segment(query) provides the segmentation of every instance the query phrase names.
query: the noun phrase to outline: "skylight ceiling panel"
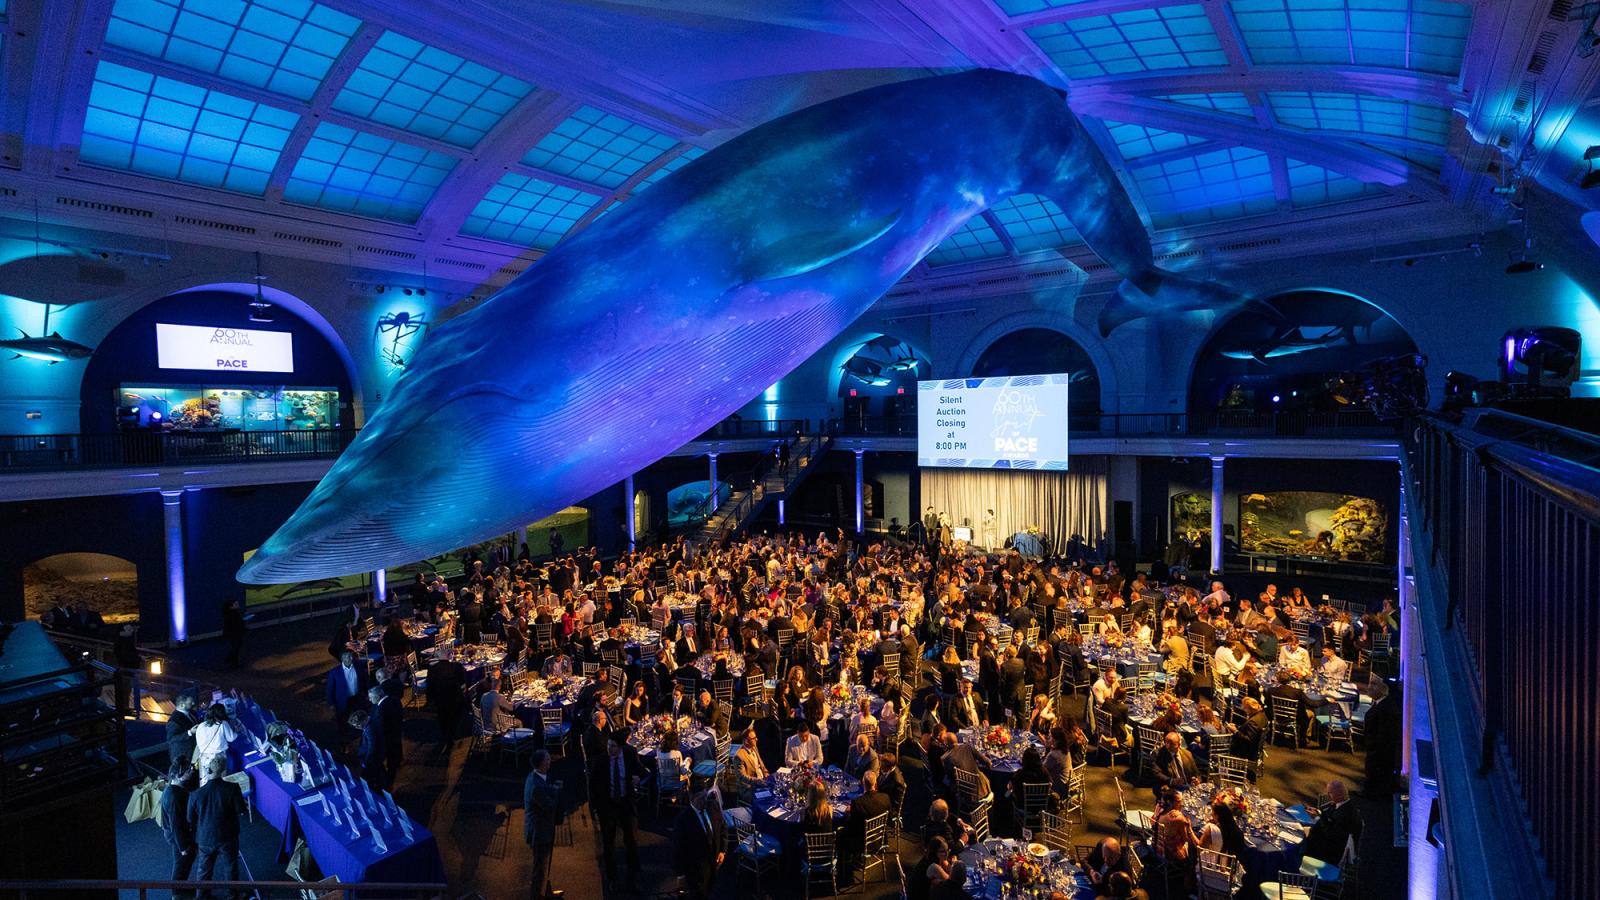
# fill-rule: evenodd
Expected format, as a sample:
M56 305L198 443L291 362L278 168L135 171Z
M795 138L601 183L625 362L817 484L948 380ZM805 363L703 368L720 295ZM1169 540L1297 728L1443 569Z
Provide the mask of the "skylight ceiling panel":
M1007 255L1007 250L1001 239L981 215L974 215L959 229L934 248L925 259L930 266L951 265L980 260L999 258Z
M658 182L704 155L707 151L700 147L690 146L686 150L665 163L646 177L632 189L632 193L636 194L645 188Z
M465 147L475 146L520 100L531 92L534 85L391 31L384 33L367 53L332 103L339 110L416 134Z
M1471 4L1426 0L1231 0L1231 8L1252 61L1261 65L1301 63L1384 67L1457 75L1471 22Z
M413 224L437 188L452 171L458 160L444 154L325 122L320 123L290 175L283 194L286 201L338 211Z
M1006 14L1013 17L1082 3L1087 0L995 0L996 5Z
M180 81L101 61L91 90L80 148L82 163L260 196L264 193L268 179L298 118L296 114Z
M676 140L647 127L592 107L583 106L541 139L522 159L527 165L605 188L618 188L630 177L676 145Z
M1025 30L1070 79L1148 71L1226 66L1229 61L1201 4L1184 4L1147 9L1129 10L1031 27Z
M1140 125L1119 123L1107 120L1103 123L1125 161L1157 153L1205 143L1205 139L1183 134Z
M1180 94L1159 96L1155 98L1182 105L1207 109L1230 115L1253 118L1254 112L1247 98L1242 93L1220 92L1218 93Z
M306 0L116 0L105 36L106 43L167 61L185 68L303 100L310 98L360 25L360 20Z
M1288 91L1268 93L1267 98L1275 117L1281 123L1311 130L1337 131L1402 138L1443 146L1448 138L1452 112L1446 107L1413 101L1349 93Z
M1292 205L1297 208L1303 208L1354 199L1382 190L1375 185L1368 185L1358 180L1315 165L1292 159L1285 159Z
M544 250L552 249L583 216L603 200L602 196L517 173L507 173L486 195L469 215L462 228L463 234Z
M1167 228L1271 212L1277 205L1267 153L1258 150L1236 147L1177 159L1134 170L1133 177L1156 228Z
M1053 201L1035 194L1022 194L1012 196L990 208L990 212L1006 231L1017 251L1023 253L1053 249L1082 241L1067 216Z

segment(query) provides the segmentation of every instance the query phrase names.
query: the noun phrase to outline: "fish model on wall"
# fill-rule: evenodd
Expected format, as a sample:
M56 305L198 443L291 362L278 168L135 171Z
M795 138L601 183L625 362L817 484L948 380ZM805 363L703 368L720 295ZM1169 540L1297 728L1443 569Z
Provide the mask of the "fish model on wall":
M981 210L1014 194L1036 193L1056 201L1091 248L1155 307L1230 303L1238 299L1222 289L1158 270L1141 220L1113 170L1058 91L1031 78L986 69L876 87L785 115L712 150L554 249L487 302L434 328L384 403L304 503L238 572L244 583L294 582L402 564L508 532L615 484L703 433L833 340L931 250Z
M24 331L21 338L0 340L0 350L9 351L14 354L11 359L27 358L46 362L51 365L72 360L89 358L94 352L92 348L64 338L57 332L53 332L46 336L31 337Z

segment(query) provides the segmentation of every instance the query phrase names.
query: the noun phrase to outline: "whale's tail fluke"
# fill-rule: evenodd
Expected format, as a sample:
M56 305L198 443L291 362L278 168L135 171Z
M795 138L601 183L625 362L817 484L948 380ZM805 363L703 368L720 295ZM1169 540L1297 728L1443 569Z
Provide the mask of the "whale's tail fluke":
M1100 313L1098 321L1101 335L1106 337L1117 328L1134 320L1157 315L1200 310L1211 310L1224 314L1250 303L1250 298L1230 288L1208 281L1201 281L1158 269L1153 269L1136 280L1131 279L1121 282Z

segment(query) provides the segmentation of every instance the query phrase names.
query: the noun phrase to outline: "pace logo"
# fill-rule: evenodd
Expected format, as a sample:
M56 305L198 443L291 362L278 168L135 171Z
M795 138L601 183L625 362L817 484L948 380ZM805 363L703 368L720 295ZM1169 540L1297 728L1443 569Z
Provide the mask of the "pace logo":
M1034 423L1043 413L1039 410L1036 397L1032 393L1013 389L1005 389L997 395L993 409L993 428L994 450L998 453L1038 453L1038 437L1031 436Z
M250 332L245 330L239 330L228 328L219 327L214 329L213 333L210 339L210 344L222 344L236 346L253 346Z

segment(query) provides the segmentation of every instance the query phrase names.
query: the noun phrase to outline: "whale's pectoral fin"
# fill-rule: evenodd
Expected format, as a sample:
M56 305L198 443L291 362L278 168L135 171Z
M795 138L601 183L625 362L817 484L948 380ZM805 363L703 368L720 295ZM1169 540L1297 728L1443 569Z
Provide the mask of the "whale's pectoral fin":
M862 249L888 232L901 219L901 212L896 210L888 215L874 219L861 219L844 228L813 231L789 235L760 247L745 257L740 280L751 283L797 276L820 268Z

